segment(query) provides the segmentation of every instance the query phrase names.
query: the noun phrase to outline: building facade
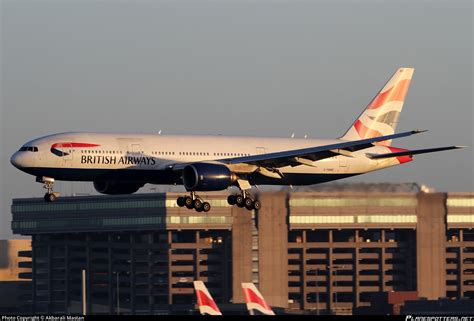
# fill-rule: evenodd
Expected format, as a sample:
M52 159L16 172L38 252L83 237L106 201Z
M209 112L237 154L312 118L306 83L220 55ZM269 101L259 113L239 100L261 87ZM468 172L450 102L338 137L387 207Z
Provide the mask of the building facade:
M263 205L259 212L251 212L227 205L226 194L207 194L213 209L205 214L178 207L175 201L178 194L140 194L128 196L94 196L63 198L55 203L45 203L40 199L14 199L12 205L14 233L32 236L32 251L22 259L31 266L32 290L32 304L35 313L78 313L82 312L81 293L81 273L86 270L87 312L95 314L131 313L136 314L193 313L195 302L192 280L203 280L218 304L243 303L241 282L254 282L271 305L289 310L348 313L359 307L369 306L371 293L398 291L417 291L419 296L430 299L474 297L474 207L474 193L410 193L297 192L293 193L263 193L258 196Z
M0 301L0 314L31 314L31 307L29 303L31 302L31 274L31 262L29 259L25 260L22 257L31 253L31 241L28 239L16 239L14 240L0 240L0 294L2 294L2 298Z

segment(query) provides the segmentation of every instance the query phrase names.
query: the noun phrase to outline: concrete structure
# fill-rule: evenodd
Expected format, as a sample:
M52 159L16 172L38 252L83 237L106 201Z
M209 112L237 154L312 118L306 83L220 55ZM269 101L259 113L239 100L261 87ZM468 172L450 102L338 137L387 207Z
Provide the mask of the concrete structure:
M45 203L39 199L14 199L12 207L13 217L12 228L14 233L32 236L32 256L33 304L35 313L80 313L80 274L82 269L87 270L88 308L89 313L165 313L170 312L192 313L195 301L191 281L198 279L204 281L217 302L223 304L244 302L240 282L254 281L270 305L291 310L334 311L338 313L350 313L354 308L368 306L372 293L396 291L417 291L419 296L434 299L441 297L461 298L466 297L474 298L474 233L474 193L455 194L435 193L298 192L294 193L264 193L258 196L264 205L258 214L227 205L226 194L207 194L205 198L211 202L212 211L206 214L177 207L175 201L177 194L142 194L127 196L95 196L63 198L56 203Z
M31 301L31 282L26 280L31 279L31 260L21 258L25 255L31 257L31 240L27 239L18 239L16 240L0 240L0 291L1 295L0 306L0 314L27 314L31 313L31 306L28 305Z
M24 276L24 273L29 273L31 268L31 264L23 262L18 255L18 253L31 253L31 240L27 239L17 239L15 240L0 240L0 281L21 281Z

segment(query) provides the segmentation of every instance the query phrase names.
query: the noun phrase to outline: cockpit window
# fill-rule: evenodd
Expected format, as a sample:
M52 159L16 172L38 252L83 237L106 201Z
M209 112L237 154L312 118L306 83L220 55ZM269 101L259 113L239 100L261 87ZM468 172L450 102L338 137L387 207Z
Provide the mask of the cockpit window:
M34 146L22 146L19 150L19 151L23 151L38 152L38 147Z

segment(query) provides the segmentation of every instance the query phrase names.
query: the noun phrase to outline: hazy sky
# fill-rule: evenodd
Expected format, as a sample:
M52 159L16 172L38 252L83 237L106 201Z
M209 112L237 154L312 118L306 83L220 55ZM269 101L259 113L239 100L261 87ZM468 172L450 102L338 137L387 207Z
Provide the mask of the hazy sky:
M42 196L44 192L34 178L13 168L9 162L10 155L29 139L55 132L68 131L118 131L152 133L161 130L166 134L216 134L278 136L304 136L326 138L339 137L347 128L396 69L401 66L415 67L415 73L397 131L425 128L430 132L394 142L395 146L413 148L456 144L473 146L473 51L473 6L471 1L394 1L387 3L380 1L58 1L1 1L1 101L0 196L0 239L10 237L10 207L12 197ZM422 182L440 191L474 191L473 148L417 157L414 163L354 178L347 181L380 182ZM63 183L56 186L61 193L92 192L90 185Z

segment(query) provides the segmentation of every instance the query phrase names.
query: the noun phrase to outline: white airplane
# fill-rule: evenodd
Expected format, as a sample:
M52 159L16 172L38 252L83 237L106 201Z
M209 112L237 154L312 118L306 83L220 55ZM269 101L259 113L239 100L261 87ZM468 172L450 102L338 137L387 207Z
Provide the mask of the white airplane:
M201 315L223 315L205 285L202 281L193 281L194 286L198 305Z
M182 184L190 194L176 199L179 206L206 212L210 210L211 205L195 193L202 191L220 191L236 185L241 192L228 197L229 204L258 210L262 205L248 192L252 185L308 185L331 181L399 165L414 160L412 155L459 148L462 146L453 146L414 150L391 147L392 140L423 132L419 130L397 133L395 131L414 70L413 68L400 68L396 72L350 127L343 136L337 139L316 139L204 136L144 135L119 133L111 134L87 132L71 132L50 135L32 140L23 145L11 158L11 163L19 169L36 177L36 181L43 183L47 192L44 198L47 202L55 201L59 194L53 191L54 180L73 181L91 181L98 192L106 194L129 194L137 191L146 184Z
M276 315L271 308L267 303L262 295L253 283L242 283L242 287L247 308L250 314L253 315L255 309L265 315Z

